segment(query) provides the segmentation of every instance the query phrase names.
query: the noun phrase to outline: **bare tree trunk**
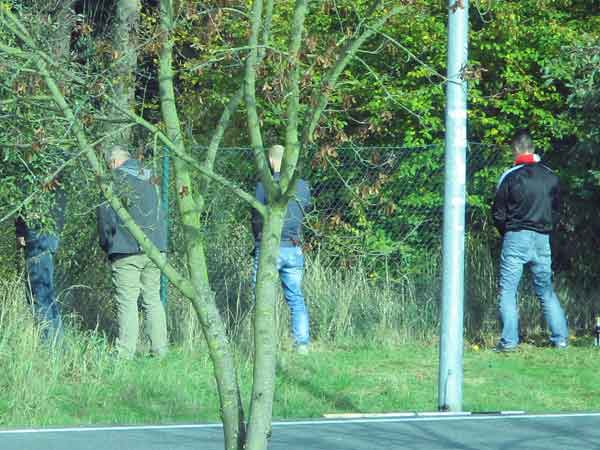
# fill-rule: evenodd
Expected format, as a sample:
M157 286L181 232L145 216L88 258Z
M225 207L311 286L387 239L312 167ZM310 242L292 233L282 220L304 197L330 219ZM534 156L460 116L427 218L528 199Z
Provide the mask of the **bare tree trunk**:
M56 2L56 8L52 14L57 27L50 39L50 47L53 53L53 57L59 61L65 61L69 59L70 51L71 34L75 23L75 16L73 10L75 0L63 0Z
M254 321L254 339L255 347L253 381L246 450L265 450L271 423L274 388L276 349L276 339L274 323L274 303L277 296L277 279L276 262L279 252L279 245L283 219L280 207L275 215L270 207L263 211L263 234L260 251L256 290L256 301ZM244 84L244 95L247 111L247 125L258 173L266 192L269 203L280 196L280 188L274 181L269 169L264 151L259 118L256 103L256 73L258 62L258 39L263 13L263 0L254 0L251 15L251 33L249 41L250 51L246 61Z
M116 120L123 115L119 111L132 109L135 103L135 94L138 51L138 36L137 31L140 18L141 5L140 0L117 0L114 24L112 28L113 60L113 81L112 86L114 91L112 95L118 106L110 106L107 115L110 119ZM131 144L132 138L131 127L125 127L112 137L112 143Z
M254 325L254 337L255 349L251 406L246 445L246 450L264 450L267 446L267 441L271 428L273 400L274 395L277 340L275 321L275 303L278 299L279 277L277 269L282 227L287 208L282 204L269 208L263 224L256 288L256 299Z

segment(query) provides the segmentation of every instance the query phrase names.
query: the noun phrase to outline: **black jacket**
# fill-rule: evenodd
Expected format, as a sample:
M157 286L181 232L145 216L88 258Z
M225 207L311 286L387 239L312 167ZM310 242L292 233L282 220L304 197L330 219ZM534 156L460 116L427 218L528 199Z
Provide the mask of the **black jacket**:
M15 218L15 229L17 238L22 237L28 241L36 239L39 234L43 232L43 234L59 235L63 231L65 220L65 212L67 203L66 194L62 189L59 188L45 195L51 195L50 202L50 209L47 215L51 222L49 227L44 227L41 221L36 219L28 218L25 211Z
M503 174L499 182L492 210L494 223L499 232L503 234L508 231L532 230L541 233L548 234L553 231L559 220L560 196L559 179L548 167L540 163L517 165Z
M309 207L311 200L310 189L308 184L305 180L301 179L297 181L294 197L289 201L283 226L280 245L285 247L296 246L302 239L302 225L305 213ZM262 217L253 209L252 224L253 234L256 242L261 241L262 229ZM263 204L267 204L266 192L261 182L259 182L256 187L255 197ZM274 178L277 183L280 178L280 174L275 172Z
M163 252L167 250L166 233L166 220L159 201L159 197L156 187L151 181L151 172L142 168L139 161L131 159L112 172L115 192L119 197L137 225L141 228L156 247ZM110 256L125 255L143 253L139 245L109 204L105 203L98 207L97 211L98 227L100 246Z

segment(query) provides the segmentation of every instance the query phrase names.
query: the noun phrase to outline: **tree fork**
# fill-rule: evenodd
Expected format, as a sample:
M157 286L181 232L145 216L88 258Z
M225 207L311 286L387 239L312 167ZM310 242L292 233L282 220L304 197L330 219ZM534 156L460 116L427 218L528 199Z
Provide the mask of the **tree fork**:
M206 158L203 165L206 169L212 171L217 152L223 137L225 131L229 126L231 117L236 111L244 97L244 83L242 82L240 86L228 103L223 111L216 128L211 138L207 152ZM262 35L262 40L263 46L259 49L257 57L257 66L260 66L266 54L266 47L270 39L270 35L272 20L274 0L267 0L265 6L265 17ZM209 186L210 179L206 177L201 189L205 190Z
M178 191L177 202L184 229L187 259L190 270L190 277L195 289L200 295L204 295L203 307L196 310L202 325L212 361L219 394L226 450L237 450L243 447L244 435L244 420L243 409L240 399L237 372L233 358L233 353L226 334L225 326L214 301L214 294L210 289L206 264L206 258L202 241L202 232L198 207L192 196L192 183L189 169L186 163L180 159L175 159L176 186ZM173 15L172 0L160 0L160 21L162 45L159 57L159 88L162 114L167 130L167 135L179 151L184 152L184 146L175 98L173 83L172 54L173 41L171 35L173 27Z

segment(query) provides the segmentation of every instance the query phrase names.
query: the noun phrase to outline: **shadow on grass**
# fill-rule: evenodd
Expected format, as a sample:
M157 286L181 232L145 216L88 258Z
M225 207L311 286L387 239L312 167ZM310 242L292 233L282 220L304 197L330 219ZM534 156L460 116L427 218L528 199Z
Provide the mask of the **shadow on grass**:
M310 394L315 398L325 399L336 411L351 412L358 412L358 409L349 397L345 395L340 396L326 390L322 386L305 379L300 379L288 370L285 364L281 364L278 360L277 367L279 376L285 383L298 386Z
M521 342L524 343L529 344L535 347L543 348L547 348L552 347L547 334L530 334L532 335L521 336ZM591 335L587 334L574 334L570 336L569 343L569 347L584 348L589 348L594 347L594 339Z

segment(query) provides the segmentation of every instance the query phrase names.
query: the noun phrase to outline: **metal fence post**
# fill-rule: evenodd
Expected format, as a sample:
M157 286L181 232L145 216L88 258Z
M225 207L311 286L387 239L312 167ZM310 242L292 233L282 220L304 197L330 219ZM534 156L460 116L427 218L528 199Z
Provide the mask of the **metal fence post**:
M163 149L162 165L161 188L161 205L166 223L166 236L167 246L168 248L169 236L169 177L170 179L169 170L170 172L169 148L165 146ZM167 305L168 291L168 281L164 273L161 273L160 286L160 297L163 304L165 307Z
M449 0L447 75L446 135L445 146L445 182L444 201L442 293L439 367L438 406L440 410L457 412L462 410L463 367L463 333L464 287L465 221L467 124L467 84L464 75L468 58L468 0Z

